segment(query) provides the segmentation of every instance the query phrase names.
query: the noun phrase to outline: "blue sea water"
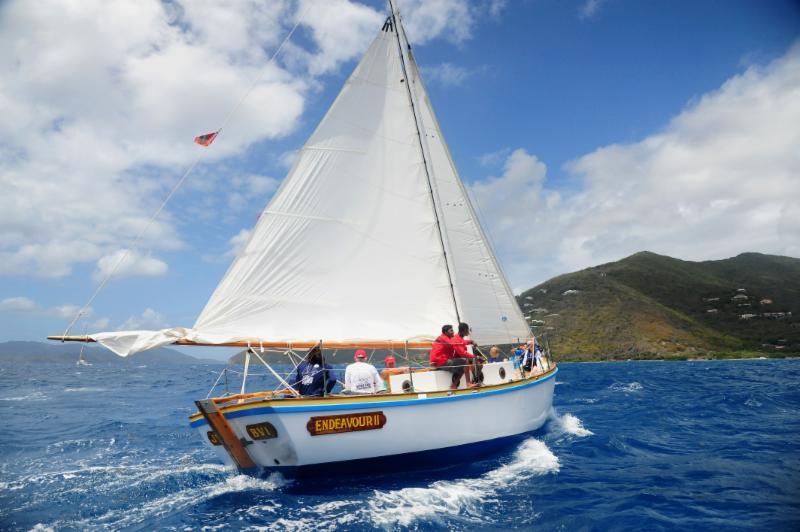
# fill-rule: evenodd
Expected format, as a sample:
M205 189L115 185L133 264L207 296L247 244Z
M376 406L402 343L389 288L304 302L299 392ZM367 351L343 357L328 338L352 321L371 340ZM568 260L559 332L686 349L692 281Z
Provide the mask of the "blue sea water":
M514 447L481 461L438 471L305 481L288 480L277 474L261 479L238 475L223 468L187 426L194 400L205 396L220 366L126 366L0 365L0 530L172 529L176 530L445 529L630 530L722 530L745 529L800 530L800 360L753 360L741 361L651 362L560 364L553 411L545 427Z

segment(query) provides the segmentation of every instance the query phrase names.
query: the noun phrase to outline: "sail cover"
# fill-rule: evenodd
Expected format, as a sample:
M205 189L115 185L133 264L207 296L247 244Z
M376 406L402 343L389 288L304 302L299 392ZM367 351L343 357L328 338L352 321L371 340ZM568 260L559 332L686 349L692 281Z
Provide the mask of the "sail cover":
M511 342L529 336L529 329L491 251L455 169L401 27L387 22L298 156L297 161L260 218L247 243L222 279L191 330L175 329L150 335L154 344L163 345L178 336L202 343L222 343L254 339L277 341L406 341L435 338L443 324L465 321L472 325L474 339L482 344ZM131 332L94 334L93 338L119 353L151 342L144 338L132 343ZM127 334L124 347L117 341Z

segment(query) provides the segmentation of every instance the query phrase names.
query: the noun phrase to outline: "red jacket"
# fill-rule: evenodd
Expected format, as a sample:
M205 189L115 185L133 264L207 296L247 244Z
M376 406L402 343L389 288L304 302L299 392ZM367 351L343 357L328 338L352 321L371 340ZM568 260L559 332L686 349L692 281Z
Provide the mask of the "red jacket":
M470 359L475 357L473 354L469 353L466 346L472 344L472 340L465 340L456 333L449 341L454 345L455 353L454 358L466 358Z
M430 364L435 367L438 367L446 363L449 359L454 358L455 352L455 348L450 337L444 334L442 334L434 341L430 355Z
M458 335L452 337L442 334L434 341L430 355L430 364L436 368L446 363L448 359L461 358L474 358L474 356L468 352L466 346L473 342L465 340Z

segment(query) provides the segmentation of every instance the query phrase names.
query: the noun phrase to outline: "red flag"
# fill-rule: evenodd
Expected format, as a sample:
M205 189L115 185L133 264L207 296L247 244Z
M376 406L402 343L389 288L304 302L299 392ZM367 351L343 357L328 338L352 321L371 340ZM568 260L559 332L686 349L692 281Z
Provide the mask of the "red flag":
M194 142L202 146L206 147L210 145L218 135L219 131L209 133L195 137Z

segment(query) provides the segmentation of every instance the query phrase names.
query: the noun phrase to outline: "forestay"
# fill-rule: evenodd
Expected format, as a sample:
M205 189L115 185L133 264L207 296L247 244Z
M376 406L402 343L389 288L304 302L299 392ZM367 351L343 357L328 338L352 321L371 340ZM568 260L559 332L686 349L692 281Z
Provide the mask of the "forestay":
M470 322L474 338L481 343L502 343L529 336L529 329L489 247L451 159L403 32L387 22L298 156L297 161L257 223L243 251L237 256L192 328L95 334L91 337L122 355L182 339L208 343L223 343L255 338L277 341L336 341L383 340L402 341L435 337L443 323Z

